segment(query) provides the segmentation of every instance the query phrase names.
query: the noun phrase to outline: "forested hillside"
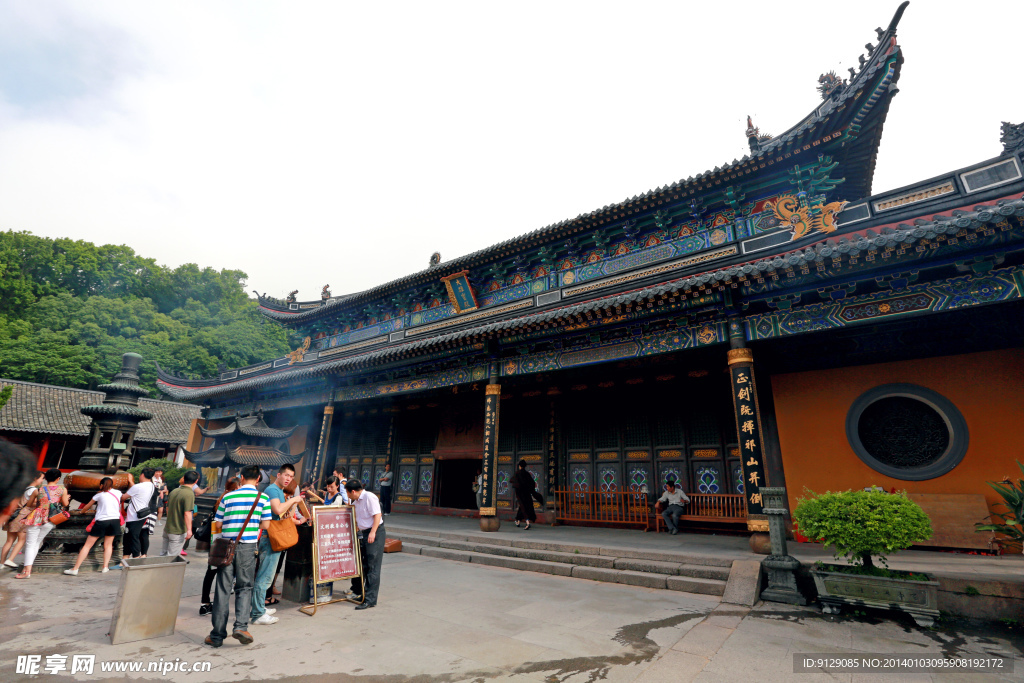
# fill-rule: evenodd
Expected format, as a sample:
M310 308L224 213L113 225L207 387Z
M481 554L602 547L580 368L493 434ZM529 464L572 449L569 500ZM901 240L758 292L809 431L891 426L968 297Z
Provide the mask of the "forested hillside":
M90 389L109 381L120 366L121 355L131 350L144 356L143 384L155 393L155 359L165 368L194 375L213 375L221 364L234 368L287 353L286 331L260 317L256 303L245 295L246 274L237 270L217 270L186 264L172 270L138 254L128 247L39 237L27 232L0 232L0 377Z

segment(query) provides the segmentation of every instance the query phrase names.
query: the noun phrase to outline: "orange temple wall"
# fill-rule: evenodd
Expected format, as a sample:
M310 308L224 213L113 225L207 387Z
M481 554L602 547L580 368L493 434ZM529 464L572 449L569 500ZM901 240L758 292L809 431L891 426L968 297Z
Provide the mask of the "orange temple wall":
M915 493L938 494L982 494L991 507L1001 499L986 483L1009 476L1017 480L1021 475L1015 461L1024 459L1024 349L1005 350L826 370L776 375L771 378L782 455L790 506L794 508L807 489L816 492L858 489L874 485ZM950 473L925 481L907 481L890 478L871 469L857 457L846 438L845 423L850 406L864 392L876 386L891 383L911 383L937 391L955 404L967 422L970 443L964 459Z

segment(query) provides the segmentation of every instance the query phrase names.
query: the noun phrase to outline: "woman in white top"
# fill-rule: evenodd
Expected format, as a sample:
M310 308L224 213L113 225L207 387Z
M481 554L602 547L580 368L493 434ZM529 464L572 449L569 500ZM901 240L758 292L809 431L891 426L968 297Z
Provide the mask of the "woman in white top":
M127 531L124 536L124 557L138 558L147 556L149 545L149 532L145 529L147 513L139 517L138 511L152 510L151 503L155 503L156 486L151 481L155 473L152 468L144 468L140 473L140 482L134 485L121 497L121 501L128 503L126 521Z
M100 483L100 491L81 510L86 511L95 505L96 511L94 518L87 528L89 533L72 569L64 570L64 574L76 576L85 559L99 538L104 538L102 568L98 571L109 572L109 563L112 553L114 539L124 521L121 509L121 496L119 491L113 490L113 479L105 476Z
M26 537L25 521L31 511L27 505L33 494L44 481L44 474L39 472L37 477L26 490L20 501L20 509L9 520L4 526L7 532L7 538L0 553L0 561L5 566L12 568L19 567L13 560L20 552L25 543Z

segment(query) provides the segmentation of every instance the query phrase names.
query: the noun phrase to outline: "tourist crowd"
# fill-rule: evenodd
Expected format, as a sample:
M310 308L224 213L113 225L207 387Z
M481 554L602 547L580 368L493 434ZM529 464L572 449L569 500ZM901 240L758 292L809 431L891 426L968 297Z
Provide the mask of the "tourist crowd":
M205 643L218 648L229 635L227 627L233 595L234 615L230 636L244 645L254 642L248 625L271 625L277 623L275 585L288 546L297 540L296 528L309 523L308 503L353 506L364 575L355 577L344 596L362 610L376 606L386 536L381 503L390 508L391 468L380 477L383 502L356 479L348 480L340 470L326 480L324 490L298 489L294 466L285 463L261 493L258 488L263 472L255 465L242 467L237 478L229 479L213 511L202 524L193 525L197 493L203 493L197 472L188 470L168 496L162 470L143 468L137 483L129 473L130 487L122 494L110 476L100 478L97 492L76 513L92 515L85 541L67 575L76 577L98 542L102 546L102 561L97 571L109 573L117 536L123 537L123 559L147 558L150 548L150 537L164 515L161 556L187 555L184 548L196 529L212 544L201 596L200 615L211 615L212 629ZM15 579L30 579L33 564L49 532L69 518L70 493L61 483L62 473L58 468L36 473L31 453L0 439L0 521L8 535L0 554L0 565L17 569L16 557L23 552L23 562Z

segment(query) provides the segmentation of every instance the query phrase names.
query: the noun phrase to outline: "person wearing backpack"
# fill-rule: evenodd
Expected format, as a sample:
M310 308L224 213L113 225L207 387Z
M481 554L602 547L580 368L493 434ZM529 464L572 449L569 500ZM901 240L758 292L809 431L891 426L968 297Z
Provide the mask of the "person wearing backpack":
M81 567L92 548L99 539L103 537L103 558L102 567L99 571L105 573L109 571L109 563L112 553L114 540L124 522L124 518L121 508L121 495L113 489L113 479L109 477L103 477L100 482L100 491L80 510L84 512L95 506L96 510L93 521L86 527L88 534L86 541L79 553L73 568L64 570L64 575L77 576Z
M144 468L140 474L140 482L134 485L122 496L121 500L128 503L126 521L127 531L124 535L124 558L138 558L147 556L149 547L149 534L145 527L147 518L152 511L152 507L156 494L156 487L152 481L155 471L151 468Z

